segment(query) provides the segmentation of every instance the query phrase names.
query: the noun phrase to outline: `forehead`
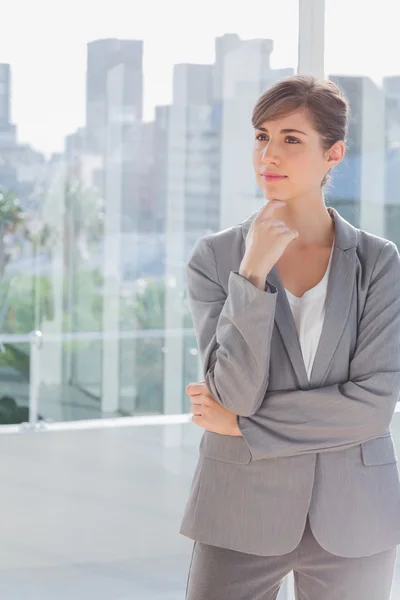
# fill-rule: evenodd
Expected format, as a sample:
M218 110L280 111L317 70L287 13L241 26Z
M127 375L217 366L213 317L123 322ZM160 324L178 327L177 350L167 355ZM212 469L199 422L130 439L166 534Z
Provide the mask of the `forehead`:
M282 129L295 129L310 133L314 130L312 123L309 116L305 110L301 110L288 114L272 120L268 119L262 122L261 126L269 131L276 131Z

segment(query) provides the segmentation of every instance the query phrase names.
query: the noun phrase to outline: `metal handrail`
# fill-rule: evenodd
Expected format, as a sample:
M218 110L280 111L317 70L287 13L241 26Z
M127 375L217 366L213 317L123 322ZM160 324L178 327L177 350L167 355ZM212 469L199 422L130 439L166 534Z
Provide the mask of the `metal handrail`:
M42 341L50 342L71 341L99 341L108 339L118 339L125 340L149 338L168 337L178 337L182 335L195 335L195 328L183 328L181 329L140 329L128 331L105 331L73 332L47 333L39 332ZM36 339L38 332L34 331L24 334L0 334L0 343L30 343L32 339Z
M194 328L183 328L181 329L159 329L124 331L105 331L45 333L38 331L34 331L24 334L0 334L0 344L13 343L29 343L30 347L29 359L30 367L29 394L29 423L23 423L19 425L0 425L0 433L15 433L31 431L51 431L102 428L111 427L169 424L176 424L190 422L191 414L165 415L156 415L125 417L118 417L110 419L98 419L56 423L49 420L38 420L40 377L40 352L44 342L95 341L100 341L108 339L133 339L171 337L194 335Z
M23 423L19 425L0 425L0 433L18 433L30 431L52 431L86 429L114 427L161 425L186 423L191 421L191 414L184 413L173 415L169 414L163 415L154 415L123 417L118 417L107 419L98 419L64 422L53 422L49 420L38 420L38 414L40 379L40 352L44 342L71 341L95 341L107 339L130 339L151 338L187 335L194 335L196 331L192 328L183 328L181 329L161 329L126 331L112 331L72 332L53 334L35 331L25 334L0 334L0 344L21 342L30 344L29 419L29 423ZM398 402L395 411L400 413L400 402Z

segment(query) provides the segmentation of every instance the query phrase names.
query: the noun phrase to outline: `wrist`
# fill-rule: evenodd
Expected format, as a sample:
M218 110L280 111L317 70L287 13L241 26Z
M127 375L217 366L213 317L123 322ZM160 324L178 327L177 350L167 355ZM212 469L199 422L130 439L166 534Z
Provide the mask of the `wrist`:
M266 279L265 277L261 275L246 268L241 267L238 271L240 275L246 279L253 285L258 288L263 290L265 289Z
M270 269L266 273L265 270L261 273L259 268L256 268L249 264L243 261L240 265L238 273L246 279L256 287L262 290L266 290L266 279Z
M242 437L242 433L239 427L238 422L238 416L236 416L236 422L231 434L233 436L238 437Z

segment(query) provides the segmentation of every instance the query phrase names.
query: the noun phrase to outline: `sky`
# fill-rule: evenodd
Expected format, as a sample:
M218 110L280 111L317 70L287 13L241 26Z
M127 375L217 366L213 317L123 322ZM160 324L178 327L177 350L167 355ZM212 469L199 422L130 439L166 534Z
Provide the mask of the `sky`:
M10 63L12 70L12 121L18 125L18 142L30 144L46 153L63 151L64 136L84 125L85 105L86 44L95 39L113 37L144 40L144 118L151 121L155 106L172 102L172 65L183 62L210 64L214 61L214 39L225 33L238 33L242 39L267 38L274 40L274 51L271 57L271 67L297 67L298 27L298 0L248 0L244 3L225 0L74 0L36 0L30 3L25 0L3 0L1 14L0 63ZM380 0L378 12L375 2L367 6L362 0L326 0L325 53L325 73L367 75L378 81L384 75L400 73L400 55L397 13L398 0Z

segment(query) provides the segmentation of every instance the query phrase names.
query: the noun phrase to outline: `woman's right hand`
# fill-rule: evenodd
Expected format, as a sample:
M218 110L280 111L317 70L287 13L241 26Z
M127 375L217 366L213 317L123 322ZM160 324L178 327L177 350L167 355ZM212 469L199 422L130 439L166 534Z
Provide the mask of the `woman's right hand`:
M246 250L239 269L239 274L261 289L265 289L265 279L272 268L282 255L289 243L298 236L298 232L290 229L282 220L274 219L273 216L275 210L285 205L285 202L277 200L272 200L264 207L253 221L246 238Z

